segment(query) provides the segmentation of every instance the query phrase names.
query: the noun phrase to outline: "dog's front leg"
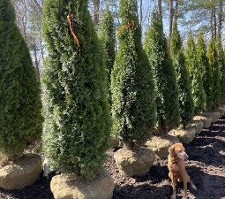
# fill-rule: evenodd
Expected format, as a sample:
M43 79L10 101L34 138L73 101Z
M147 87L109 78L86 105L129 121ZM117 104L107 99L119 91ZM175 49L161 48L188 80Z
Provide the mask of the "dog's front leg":
M172 182L173 194L171 198L172 199L176 199L176 192L177 180L173 174L172 173L171 178Z
M182 199L187 199L187 178L185 177L183 177L183 195Z

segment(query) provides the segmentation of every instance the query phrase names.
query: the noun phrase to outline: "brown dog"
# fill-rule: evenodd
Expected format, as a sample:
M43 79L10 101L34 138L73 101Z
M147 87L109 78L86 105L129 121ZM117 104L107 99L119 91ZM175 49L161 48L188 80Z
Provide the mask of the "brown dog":
M174 143L169 149L168 161L169 177L170 178L172 182L173 192L172 199L176 199L176 189L177 181L182 182L183 182L183 199L186 199L187 197L187 183L190 183L192 188L196 190L197 190L196 186L194 185L190 179L190 177L187 173L185 167L185 160L189 159L188 158L188 155L187 155L183 146L182 143Z

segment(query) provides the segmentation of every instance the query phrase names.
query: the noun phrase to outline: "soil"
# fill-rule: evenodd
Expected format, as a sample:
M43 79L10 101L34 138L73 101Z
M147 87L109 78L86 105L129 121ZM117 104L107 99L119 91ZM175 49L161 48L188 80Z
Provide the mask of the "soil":
M184 145L189 156L189 159L186 163L186 167L187 171L198 190L194 190L189 186L188 194L190 199L225 199L225 115L208 129L204 129L190 144ZM111 150L108 153L108 158L105 166L110 173L115 183L115 188L113 196L113 199L164 199L171 198L172 194L172 188L168 177L167 160L156 160L153 166L145 176L139 177L122 177L119 173L114 160L113 155L115 151ZM54 174L51 174L50 178L48 179L41 176L39 180L34 184L21 190L7 191L0 189L0 199L54 199L49 186L51 178ZM181 195L182 183L178 185L178 199L182 198Z

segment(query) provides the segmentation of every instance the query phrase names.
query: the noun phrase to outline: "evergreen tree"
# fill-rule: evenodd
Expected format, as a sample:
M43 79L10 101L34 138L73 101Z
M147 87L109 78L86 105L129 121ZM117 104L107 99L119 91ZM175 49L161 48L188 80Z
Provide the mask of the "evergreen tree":
M196 49L192 33L189 33L188 41L187 42L187 46L185 50L186 61L188 70L190 75L191 82L191 86L194 104L194 107L195 113L201 113L206 107L206 96L203 85L201 73L201 67L200 69L197 62Z
M170 42L170 53L173 64L176 70L177 81L178 85L179 95L179 101L180 113L182 121L184 125L193 118L194 111L194 107L191 90L191 86L189 74L186 67L185 58L183 53L181 37L177 29L177 22L175 21L173 25L173 29Z
M206 109L211 109L212 104L210 96L211 96L212 88L212 73L211 69L209 65L208 59L206 55L206 46L204 42L203 35L204 34L200 33L197 40L196 51L197 59L197 63L199 72L201 75L204 89L206 96Z
M221 97L220 77L220 73L219 68L217 54L215 47L215 42L212 38L209 42L207 52L207 56L209 61L209 65L211 70L212 76L211 94L209 97L210 102L211 100L211 105L212 110L216 109L219 105Z
M112 69L114 64L115 58L115 46L116 38L115 33L114 20L111 12L109 9L109 8L108 4L107 4L105 12L104 12L100 28L100 38L103 45L104 55L107 69L108 79L109 84L110 82L111 71Z
M0 151L10 158L15 158L23 153L24 149L36 140L41 138L42 126L41 105L39 85L36 76L35 68L33 67L28 48L15 22L15 12L13 6L9 0L0 0L0 78L0 143Z
M105 159L105 152L108 147L108 143L111 125L109 104L107 100L106 81L106 71L102 59L103 55L97 35L88 8L88 0L69 0L65 1L59 0L46 0L43 12L44 16L43 27L44 38L47 46L48 54L43 71L44 99L44 125L43 134L45 155L49 158L49 163L55 169L67 173L76 173L79 177L91 178L97 175L103 164Z
M146 55L141 44L141 28L138 21L137 10L137 0L121 0L120 3L119 12L122 24L118 30L119 44L118 50L111 78L112 80L111 84L112 96L112 108L113 126L112 130L114 135L119 135L128 146L134 140L140 143L144 141L151 136L153 128L155 125L156 119L155 112L155 95L154 84L152 74L152 70L150 66Z
M145 46L145 50L147 53L150 63L153 68L154 79L156 83L157 99L156 98L157 108L158 120L159 130L166 131L172 128L178 127L180 119L179 109L178 94L178 88L176 80L176 75L175 70L172 64L167 51L167 44L165 36L163 32L162 20L161 20L157 11L154 11L152 15L151 24L148 28L146 36Z
M225 100L225 64L224 53L221 42L220 37L218 37L216 41L216 51L218 60L218 64L220 77L219 76L220 82L220 86L221 90L220 91L221 95L219 95L220 99L219 100L220 104L224 102Z

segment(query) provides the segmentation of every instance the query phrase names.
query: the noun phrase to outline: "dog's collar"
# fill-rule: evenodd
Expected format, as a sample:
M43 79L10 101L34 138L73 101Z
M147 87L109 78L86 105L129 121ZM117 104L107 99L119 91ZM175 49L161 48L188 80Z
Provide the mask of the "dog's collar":
M173 163L177 163L179 160L179 158L177 157L173 157L172 160Z

